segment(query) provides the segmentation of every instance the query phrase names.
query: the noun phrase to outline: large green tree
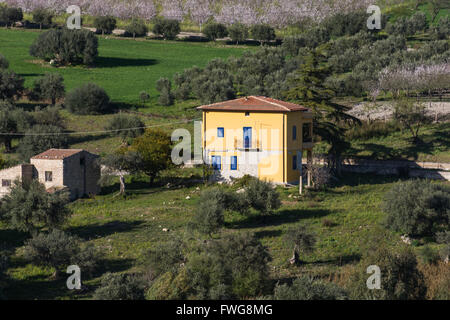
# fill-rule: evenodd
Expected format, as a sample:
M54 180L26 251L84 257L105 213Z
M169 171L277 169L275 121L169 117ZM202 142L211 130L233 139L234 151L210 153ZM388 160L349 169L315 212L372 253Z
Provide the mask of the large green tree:
M139 154L138 170L150 177L150 184L153 184L154 180L159 173L171 166L171 150L172 142L170 136L165 132L159 129L147 129L143 135L135 139L131 145L131 149Z
M342 154L350 145L345 139L346 126L351 123L355 123L359 124L359 120L346 113L350 108L334 102L336 95L334 91L324 85L326 79L331 75L331 71L329 67L326 63L328 46L322 46L322 47L312 50L298 70L292 80L292 88L286 92L286 97L312 110L314 114L314 133L319 136L322 140L330 144L329 154L331 167L340 173L340 166Z

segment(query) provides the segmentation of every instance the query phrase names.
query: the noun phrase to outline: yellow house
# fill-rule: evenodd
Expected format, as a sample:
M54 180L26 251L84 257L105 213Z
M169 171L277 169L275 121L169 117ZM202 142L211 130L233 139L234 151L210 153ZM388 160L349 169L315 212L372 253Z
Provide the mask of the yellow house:
M302 158L305 151L310 159L313 146L312 137L312 113L306 108L299 105L260 96L250 96L243 98L197 107L203 112L202 125L202 144L204 161L212 165L218 175L226 179L242 177L247 174L279 184L298 184L302 169Z

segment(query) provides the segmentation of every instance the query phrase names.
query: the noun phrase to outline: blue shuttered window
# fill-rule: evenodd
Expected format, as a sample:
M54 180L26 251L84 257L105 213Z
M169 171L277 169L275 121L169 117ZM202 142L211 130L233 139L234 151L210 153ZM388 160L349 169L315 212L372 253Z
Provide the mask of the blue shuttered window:
M212 156L212 166L214 170L221 170L221 157L219 156Z
M230 170L237 170L237 156L233 156L232 155L231 160Z
M222 127L218 127L217 130L217 135L219 138L223 138L224 136L224 128Z

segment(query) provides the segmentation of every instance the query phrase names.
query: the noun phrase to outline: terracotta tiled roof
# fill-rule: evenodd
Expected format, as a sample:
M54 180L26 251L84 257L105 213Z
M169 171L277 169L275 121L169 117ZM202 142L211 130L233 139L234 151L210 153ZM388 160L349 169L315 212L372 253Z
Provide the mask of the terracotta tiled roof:
M32 159L38 159L57 160L61 160L74 155L78 153L84 151L81 149L50 149L46 151L31 158Z
M196 109L202 110L227 111L248 111L271 112L281 112L304 111L308 111L307 108L296 104L282 101L274 99L261 96L251 96L242 98L213 104L201 106Z

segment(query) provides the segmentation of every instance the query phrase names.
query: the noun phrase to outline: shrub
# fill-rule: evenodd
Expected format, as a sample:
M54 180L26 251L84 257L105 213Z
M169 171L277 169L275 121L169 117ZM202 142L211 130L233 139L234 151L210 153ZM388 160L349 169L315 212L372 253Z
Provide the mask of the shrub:
M33 156L40 153L52 148L62 148L66 147L68 142L67 137L63 132L62 128L58 126L48 125L43 125L37 124L32 127L25 132L25 135L20 142L18 149L18 153L23 161L27 161Z
M23 83L24 85L24 79L15 73L11 71L0 71L0 100L7 100L15 98L16 96L20 96L24 88Z
M204 35L211 41L216 41L216 39L227 37L228 33L226 26L222 24L218 23L211 23L206 25L203 31Z
M305 275L300 278L295 279L291 285L284 284L282 285L277 285L274 290L274 299L279 300L346 300L348 297L346 291L335 284L314 279Z
M72 112L76 114L84 115L95 114L99 114L108 112L110 108L110 100L107 94L104 89L95 84L91 83L88 83L84 85L75 89L68 93L65 102L68 109Z
M96 265L97 256L94 252L91 247L81 247L81 242L78 238L65 233L62 231L56 229L47 234L41 233L26 242L25 249L25 257L29 260L38 265L48 266L54 268L55 272L54 276L57 278L61 270L66 267L73 264L78 265L83 272L88 274L92 271L91 267ZM80 256L83 256L85 261L80 261ZM88 250L89 254L86 254L86 250ZM87 266L85 262L89 263Z
M447 186L432 183L429 181L413 180L396 184L386 195L384 203L384 210L387 214L386 225L392 229L409 235L422 236L435 234L440 228L448 226L450 211L450 190Z
M419 252L422 262L426 264L431 264L436 263L439 259L439 253L429 245L426 245L422 247Z
M114 17L110 16L99 16L94 18L94 27L96 28L97 32L101 32L103 36L104 35L107 34L111 34L112 32L116 27L116 20Z
M298 55L300 48L302 48L306 46L306 42L304 36L300 35L298 36L293 36L285 37L283 40L282 47L285 52L290 55L294 57Z
M419 265L420 271L424 276L424 280L426 284L427 290L427 299L432 300L450 300L450 269L447 263L441 261L435 264L423 264Z
M36 109L32 114L34 121L35 124L37 124L45 126L52 126L57 127L64 128L64 118L61 116L60 111L61 110L60 106L56 105L57 106L46 106L48 107L42 109L36 108Z
M9 258L8 257L5 253L1 252L0 253L0 301L2 300L6 300L7 298L4 292L4 289L6 286L4 282L4 281L6 277L5 273L8 267L9 262Z
M39 100L46 100L46 99L50 100L52 105L55 105L57 99L63 98L65 94L64 80L62 76L58 73L46 73L44 77L39 78L35 80L32 95L34 99Z
M394 250L382 246L368 251L359 264L355 272L352 274L349 289L351 299L388 300L407 300L424 299L426 294L426 287L423 279L423 275L418 268L416 257L410 248L402 247ZM370 265L375 265L379 267L381 271L381 289L373 290L369 290L366 283L368 278L367 269Z
M236 42L236 44L242 43L246 41L249 36L249 31L248 27L243 24L239 23L236 23L229 27L228 31L229 35L233 42Z
M119 136L123 140L130 138L135 138L144 133L145 129L145 124L138 116L121 113L114 115L105 128L105 130L116 131L112 133Z
M448 263L450 255L450 232L448 229L447 231L438 233L437 236L437 242L442 244L444 245L440 252L442 259Z
M185 262L185 257L183 253L184 244L181 240L177 238L173 238L168 241L163 243L159 243L146 254L145 259L145 265L149 274L150 278L155 278L167 272L172 272L176 273L182 263Z
M32 13L33 17L32 21L35 23L39 24L40 29L42 29L43 25L47 25L48 26L52 24L53 14L51 11L43 8L36 8Z
M181 269L178 274L171 272L167 272L160 276L152 282L150 287L145 295L147 300L177 300L186 299L189 290L190 290L189 286L187 282L186 273L186 269Z
M7 59L1 54L0 55L0 71L8 69L9 65L9 63Z
M140 91L139 98L143 104L143 105L150 100L150 96L146 91L142 91L141 93Z
M161 35L164 39L171 40L175 39L178 34L179 34L181 30L179 21L171 19L158 19L155 23L153 29L153 33L157 35Z
M270 260L270 256L266 248L253 236L249 234L243 233L228 235L219 240L213 241L199 254L189 259L186 265L187 280L193 296L198 299L221 299L253 297L263 294L268 290L268 266L267 264Z
M0 21L4 22L8 28L10 25L11 27L17 22L22 20L23 18L23 12L21 8L11 7L0 7Z
M286 235L286 241L292 245L293 249L293 255L289 262L292 264L297 264L299 261L299 254L304 253L313 252L316 241L316 236L312 233L303 225L298 226L289 230Z
M447 40L450 35L450 18L447 16L442 16L440 19L438 24L431 28L431 35L433 39L438 40Z
M164 106L169 106L173 104L173 96L171 92L171 88L172 86L170 80L166 78L161 78L157 81L156 85L156 89L160 94L158 101L158 103Z
M47 193L44 185L35 180L30 182L26 181L22 183L17 180L11 188L10 193L5 196L2 200L0 211L11 227L21 231L28 232L34 234L41 228L45 227L51 229L59 228L67 221L71 214L70 209L66 206L68 202L68 193Z
M250 181L248 185L245 189L244 195L246 200L252 208L258 211L263 214L269 214L276 210L281 206L281 202L279 198L279 193L275 190L273 185L269 182L260 180L255 178Z
M255 25L251 27L250 32L253 38L259 41L260 41L261 45L265 43L276 39L275 29L268 25L262 24L259 25Z
M199 205L196 209L192 223L193 227L201 233L206 234L210 236L218 231L223 227L224 223L224 208L214 199L201 199Z
M84 29L79 30L59 29L53 29L40 34L30 47L30 55L40 58L46 61L54 60L56 63L61 65L76 64L80 63L86 65L92 65L98 55L98 39L91 31Z
M93 298L96 300L144 300L144 292L145 284L142 277L132 274L118 274L106 273L102 278L101 286L95 291Z

